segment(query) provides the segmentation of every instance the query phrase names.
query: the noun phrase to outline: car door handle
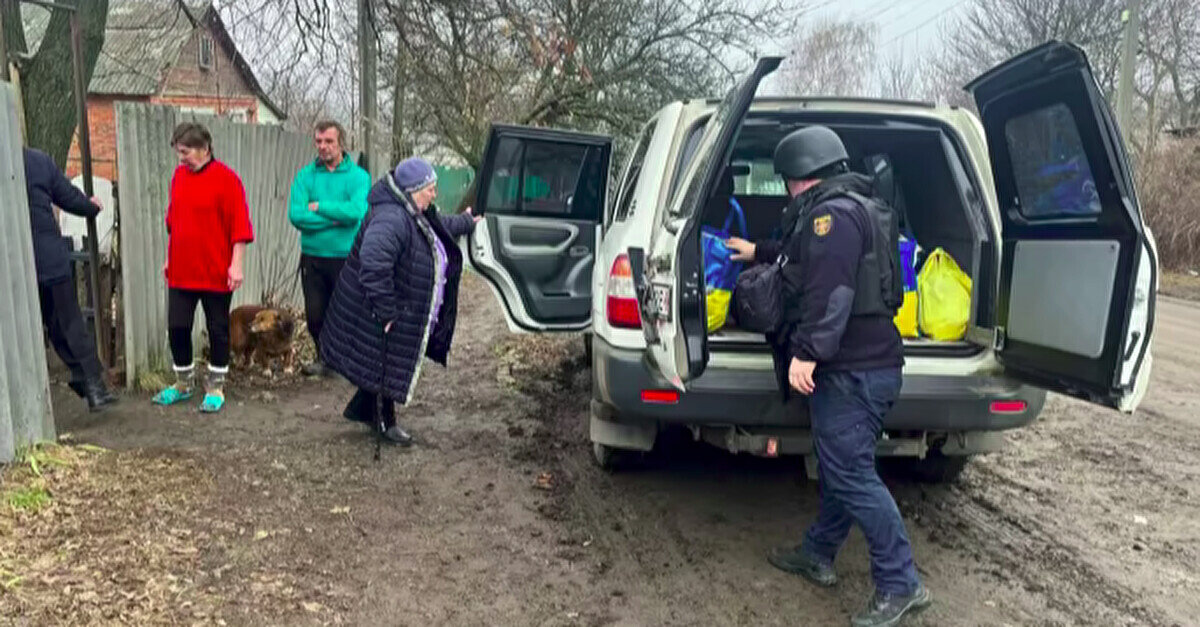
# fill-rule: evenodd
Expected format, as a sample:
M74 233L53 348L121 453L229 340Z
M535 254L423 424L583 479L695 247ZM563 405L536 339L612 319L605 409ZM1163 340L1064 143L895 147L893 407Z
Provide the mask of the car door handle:
M578 258L586 256L591 252L588 247L584 245L577 245L571 247L568 252L569 256L573 258Z

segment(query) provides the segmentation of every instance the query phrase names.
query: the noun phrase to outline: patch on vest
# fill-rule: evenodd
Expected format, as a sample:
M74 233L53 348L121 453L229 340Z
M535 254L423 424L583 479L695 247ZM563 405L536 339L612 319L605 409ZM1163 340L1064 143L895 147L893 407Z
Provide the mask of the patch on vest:
M813 229L816 236L823 237L831 232L833 224L832 215L826 214L827 215L816 217L813 221Z

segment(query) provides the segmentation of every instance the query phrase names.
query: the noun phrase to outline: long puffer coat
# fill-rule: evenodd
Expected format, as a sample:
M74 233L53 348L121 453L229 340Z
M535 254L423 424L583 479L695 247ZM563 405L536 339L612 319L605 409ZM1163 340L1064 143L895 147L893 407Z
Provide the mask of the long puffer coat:
M407 196L387 176L373 187L368 197L369 209L339 279L329 306L319 345L323 362L359 388L405 404L411 399L424 355L445 367L455 327L458 288L464 260L455 240L473 230L475 220L468 214L441 217L433 206L420 214ZM440 237L447 254L446 282L442 305L435 324L431 324L436 270L433 237ZM384 328L387 321L393 324L385 339Z

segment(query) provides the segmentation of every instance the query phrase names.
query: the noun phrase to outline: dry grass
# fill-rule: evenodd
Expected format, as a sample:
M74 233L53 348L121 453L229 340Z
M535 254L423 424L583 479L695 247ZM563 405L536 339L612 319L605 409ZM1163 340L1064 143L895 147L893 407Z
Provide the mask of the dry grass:
M145 624L214 622L223 599L198 585L201 548L207 533L187 527L195 508L212 488L209 478L187 459L108 452L95 447L46 445L24 452L19 462L2 470L4 503L0 512L0 619L41 624Z
M1145 158L1139 169L1139 194L1143 211L1157 242L1161 265L1166 270L1185 271L1200 267L1200 139L1172 140L1163 141L1153 154Z
M1161 278L1159 292L1168 296L1196 301L1200 301L1200 276L1193 275L1188 273L1164 273Z

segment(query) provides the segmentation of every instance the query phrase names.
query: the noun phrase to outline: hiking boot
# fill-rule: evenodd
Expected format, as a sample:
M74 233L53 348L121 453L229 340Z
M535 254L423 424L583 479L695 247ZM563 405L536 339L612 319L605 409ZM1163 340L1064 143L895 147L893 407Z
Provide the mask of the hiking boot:
M88 404L89 411L94 412L98 412L111 405L117 402L117 398L113 396L102 381L98 380L84 382L83 387L84 392L83 396Z
M932 597L924 585L919 585L918 589L910 595L896 595L876 592L869 601L866 609L852 617L851 627L893 627L900 624L903 618L908 614L914 613L930 605Z
M81 398L86 398L86 386L84 382L80 381L70 381L67 385L75 394Z
M324 377L329 374L329 370L322 361L317 360L302 367L302 374L306 376L317 377Z
M837 582L837 576L832 564L812 555L803 549L801 545L774 548L768 553L768 561L777 568L786 572L800 575L816 585L824 587L833 587Z

